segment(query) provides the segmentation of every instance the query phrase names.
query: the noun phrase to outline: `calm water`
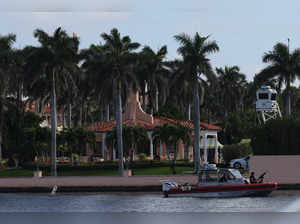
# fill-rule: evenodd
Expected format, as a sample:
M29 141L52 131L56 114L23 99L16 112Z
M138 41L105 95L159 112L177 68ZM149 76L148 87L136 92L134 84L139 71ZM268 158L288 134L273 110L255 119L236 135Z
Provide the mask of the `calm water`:
M288 208L296 209L300 211L300 194L277 193L275 192L270 197L260 198L201 199L197 198L164 198L160 193L145 193L141 194L117 193L83 194L58 194L54 196L43 194L0 194L0 212L78 212L82 213L89 212L105 213L110 212L123 213L138 212L147 213L168 212L166 213L181 212L275 212L284 210Z

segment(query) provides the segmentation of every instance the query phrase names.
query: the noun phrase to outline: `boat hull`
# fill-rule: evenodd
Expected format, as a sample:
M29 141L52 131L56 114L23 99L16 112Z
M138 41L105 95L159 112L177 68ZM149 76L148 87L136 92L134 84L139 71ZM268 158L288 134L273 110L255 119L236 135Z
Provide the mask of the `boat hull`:
M164 191L164 195L167 197L201 197L206 198L213 197L211 198L226 197L264 197L269 195L273 191L277 189L277 183L266 183L264 184L249 184L231 185L211 186L197 187L199 186L187 187L176 187L172 188L167 191Z

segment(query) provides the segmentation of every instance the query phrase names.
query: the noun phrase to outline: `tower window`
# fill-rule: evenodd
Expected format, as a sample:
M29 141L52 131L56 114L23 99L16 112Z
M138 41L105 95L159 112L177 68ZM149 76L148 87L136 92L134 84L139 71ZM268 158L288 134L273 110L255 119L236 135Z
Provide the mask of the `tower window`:
M269 99L268 93L259 93L259 99Z
M278 94L273 93L271 96L271 100L276 100L276 95Z

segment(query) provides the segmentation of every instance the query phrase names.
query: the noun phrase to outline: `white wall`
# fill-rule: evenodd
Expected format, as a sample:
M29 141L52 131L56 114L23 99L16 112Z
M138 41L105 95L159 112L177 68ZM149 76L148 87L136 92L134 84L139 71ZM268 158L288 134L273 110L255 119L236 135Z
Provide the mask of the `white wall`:
M250 162L250 172L255 172L255 176L257 177L264 172L268 172L265 177L265 181L274 181L280 183L280 184L285 183L289 183L293 184L296 183L300 183L300 156L296 155L279 156L275 156L255 156L251 157Z

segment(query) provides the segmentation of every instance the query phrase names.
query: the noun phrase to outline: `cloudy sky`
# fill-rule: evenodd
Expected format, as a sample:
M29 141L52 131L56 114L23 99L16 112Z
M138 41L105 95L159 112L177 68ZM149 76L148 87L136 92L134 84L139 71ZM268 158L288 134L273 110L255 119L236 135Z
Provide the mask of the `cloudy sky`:
M211 56L212 62L214 67L238 65L247 76L248 80L252 80L254 74L265 66L261 61L263 53L271 49L278 42L286 43L289 37L291 49L300 47L300 2L296 0L211 0L206 1L196 0L82 0L2 0L0 7L0 35L11 33L17 34L17 42L15 46L19 48L29 45L36 45L37 41L33 37L33 30L39 28L52 33L58 26L62 26L70 34L75 31L81 39L81 48L87 48L90 44L101 42L100 36L101 32L108 32L114 27L118 28L122 35L130 35L133 41L139 42L143 45L149 45L156 50L165 43L168 47L168 60L178 57L176 50L178 45L174 39L174 35L184 32L192 35L198 32L202 35L210 35L211 40L216 40L220 47L220 52Z

